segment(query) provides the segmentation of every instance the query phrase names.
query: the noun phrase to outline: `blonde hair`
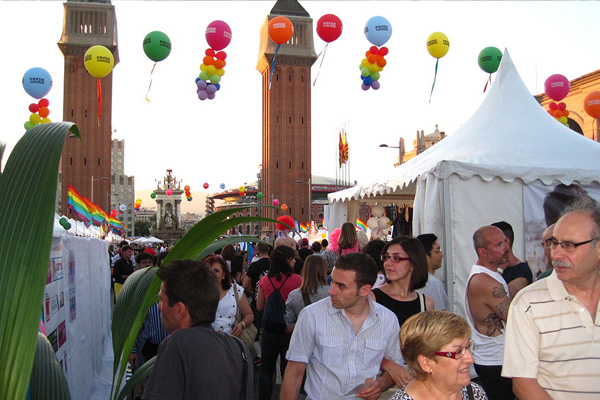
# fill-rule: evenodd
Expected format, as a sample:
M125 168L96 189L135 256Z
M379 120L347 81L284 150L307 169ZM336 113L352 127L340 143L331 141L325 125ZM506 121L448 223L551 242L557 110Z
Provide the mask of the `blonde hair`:
M304 262L301 273L302 279L302 283L300 287L300 292L308 294L316 294L319 286L323 285L327 285L327 279L328 263L324 258L318 255L309 255Z
M400 345L402 354L415 379L420 380L425 380L428 375L421 367L418 361L418 356L422 355L435 361L438 357L435 353L456 339L470 338L471 330L466 320L458 315L447 311L436 310L434 311L427 311L416 314L407 319L402 326L400 337Z

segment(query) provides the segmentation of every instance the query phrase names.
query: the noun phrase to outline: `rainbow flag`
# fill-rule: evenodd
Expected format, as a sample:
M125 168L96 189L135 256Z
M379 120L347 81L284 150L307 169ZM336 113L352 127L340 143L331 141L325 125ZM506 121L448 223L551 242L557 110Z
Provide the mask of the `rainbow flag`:
M358 228L366 232L367 230L367 224L359 218L356 219L356 224L357 228Z
M71 208L78 218L82 220L88 228L92 219L92 214L88 208L86 203L87 199L79 194L71 185L68 185L68 206Z
M126 234L126 227L122 222L115 218L111 217L108 218L109 224L114 233L117 233L121 235L121 236L125 236Z
M300 223L299 226L300 231L304 233L308 232L308 229L306 225L302 223Z
M93 203L84 197L84 200L89 211L91 216L92 223L96 226L101 226L105 225L106 220L108 216L99 206Z

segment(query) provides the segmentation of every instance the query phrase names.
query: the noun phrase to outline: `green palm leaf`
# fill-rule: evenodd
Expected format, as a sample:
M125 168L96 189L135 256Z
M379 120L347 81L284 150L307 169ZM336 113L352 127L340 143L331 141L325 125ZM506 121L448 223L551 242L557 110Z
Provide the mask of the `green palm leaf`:
M0 177L0 288L0 366L0 399L25 399L35 355L38 326L43 299L45 283L51 247L59 162L65 139L70 131L80 138L79 130L73 123L62 122L40 125L26 132L14 148Z
M71 399L65 376L51 344L43 333L38 333L34 365L31 377L30 396L30 400L45 400L49 399L56 400L69 400Z

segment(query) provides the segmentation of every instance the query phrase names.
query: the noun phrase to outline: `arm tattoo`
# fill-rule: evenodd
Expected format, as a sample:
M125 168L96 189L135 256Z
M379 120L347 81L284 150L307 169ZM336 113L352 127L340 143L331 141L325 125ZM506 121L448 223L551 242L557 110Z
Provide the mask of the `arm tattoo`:
M510 304L510 298L506 297L501 301L501 302L494 307L497 313L501 319L506 320Z
M507 294L503 287L497 287L497 286L493 288L493 292L492 294L494 298L499 298L506 297L507 295Z
M501 333L501 329L503 328L502 321L499 316L495 313L491 313L485 318L482 321L487 327L486 335L491 337L497 333Z

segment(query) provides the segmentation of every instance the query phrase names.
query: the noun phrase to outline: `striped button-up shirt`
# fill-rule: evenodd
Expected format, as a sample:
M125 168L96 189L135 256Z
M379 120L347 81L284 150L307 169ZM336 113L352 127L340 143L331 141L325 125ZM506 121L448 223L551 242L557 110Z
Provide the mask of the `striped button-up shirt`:
M314 399L356 399L356 387L364 383L366 379L375 378L380 370L380 365L384 357L402 365L402 358L399 345L399 327L397 317L386 308L374 302L367 296L370 308L369 314L356 335L353 326L343 309L333 308L330 298L326 298L303 309L295 326L286 359L307 364L307 379L305 385L307 400Z

